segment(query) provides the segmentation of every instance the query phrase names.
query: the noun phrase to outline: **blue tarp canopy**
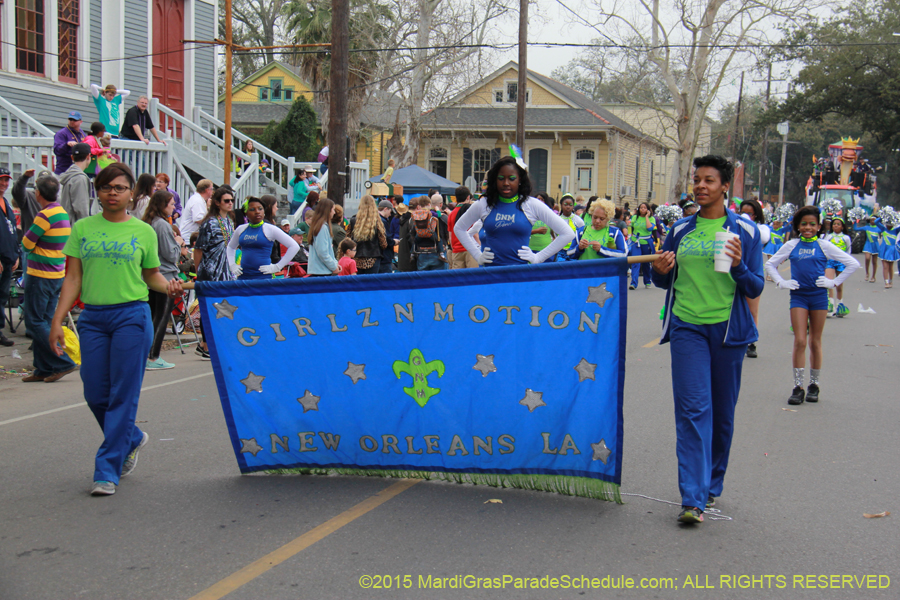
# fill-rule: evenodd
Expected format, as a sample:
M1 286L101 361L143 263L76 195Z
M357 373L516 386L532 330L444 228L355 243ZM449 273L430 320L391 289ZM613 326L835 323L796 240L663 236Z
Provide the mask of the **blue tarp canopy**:
M431 189L437 189L443 196L452 195L459 184L424 169L416 165L411 165L394 171L391 183L403 186L404 196L417 196L426 194ZM383 174L370 179L371 183L378 182L382 179Z

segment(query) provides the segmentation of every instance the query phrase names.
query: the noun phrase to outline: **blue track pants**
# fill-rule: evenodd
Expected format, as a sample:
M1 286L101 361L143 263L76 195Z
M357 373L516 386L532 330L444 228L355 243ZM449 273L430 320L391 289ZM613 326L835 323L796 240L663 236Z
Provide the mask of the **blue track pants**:
M639 274L643 274L644 283L647 285L651 284L650 271L651 263L634 263L631 268L631 284L638 286ZM655 253L652 241L646 244L636 244L633 248L633 255L639 256L653 254Z
M104 434L104 440L96 454L94 481L108 481L118 484L126 456L142 441L143 432L134 424L148 354L152 343L153 331L149 307L144 301L108 306L86 306L78 322L82 359L81 376L83 381L85 398Z
M706 325L689 324L672 315L670 339L671 361L677 440L676 450L678 461L680 491L683 505L704 509L709 495L721 496L733 434L735 406L739 395L742 365L747 346L729 347L722 346L728 322Z

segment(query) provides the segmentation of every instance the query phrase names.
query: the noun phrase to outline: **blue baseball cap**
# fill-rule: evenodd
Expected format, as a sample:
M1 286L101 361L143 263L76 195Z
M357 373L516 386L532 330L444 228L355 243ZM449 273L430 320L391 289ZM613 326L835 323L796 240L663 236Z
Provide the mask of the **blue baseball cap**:
M68 118L70 120L82 120L82 117L79 111L73 111L69 113Z

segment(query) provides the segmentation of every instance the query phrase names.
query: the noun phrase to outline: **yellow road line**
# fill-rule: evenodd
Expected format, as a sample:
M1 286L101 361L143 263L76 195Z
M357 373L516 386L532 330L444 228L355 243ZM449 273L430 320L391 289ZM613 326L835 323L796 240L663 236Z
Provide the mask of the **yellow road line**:
M418 479L403 479L353 507L300 536L290 542L223 579L189 599L191 600L219 600L259 576L360 517L418 483Z
M660 341L660 338L657 338L652 341L642 346L642 348L650 348L658 345Z

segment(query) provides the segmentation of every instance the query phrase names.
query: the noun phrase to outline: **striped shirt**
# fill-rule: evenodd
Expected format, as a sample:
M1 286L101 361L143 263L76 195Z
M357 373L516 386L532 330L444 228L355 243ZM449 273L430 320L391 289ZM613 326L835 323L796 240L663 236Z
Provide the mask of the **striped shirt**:
M50 279L61 279L65 277L65 256L62 251L71 232L69 216L59 203L55 202L49 204L35 216L34 222L23 238L23 245L28 252L27 259L27 275Z

